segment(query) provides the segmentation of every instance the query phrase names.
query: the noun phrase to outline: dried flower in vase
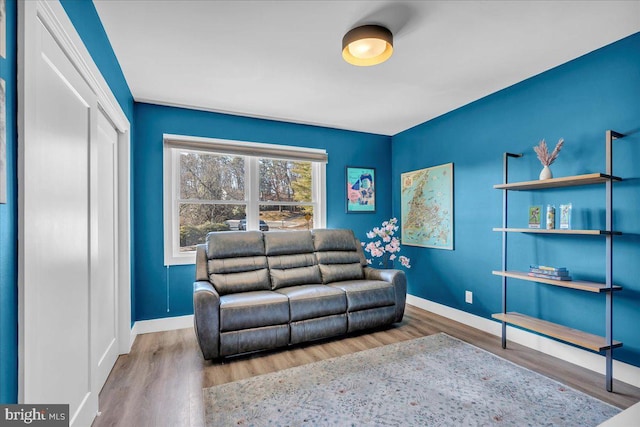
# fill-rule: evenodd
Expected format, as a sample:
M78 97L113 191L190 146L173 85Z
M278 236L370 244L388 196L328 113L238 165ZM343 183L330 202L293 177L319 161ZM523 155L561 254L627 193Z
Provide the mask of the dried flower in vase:
M563 145L564 141L562 138L560 138L555 148L551 154L549 154L548 148L546 143L544 139L540 141L539 146L534 146L534 150L543 166L550 166L556 159Z

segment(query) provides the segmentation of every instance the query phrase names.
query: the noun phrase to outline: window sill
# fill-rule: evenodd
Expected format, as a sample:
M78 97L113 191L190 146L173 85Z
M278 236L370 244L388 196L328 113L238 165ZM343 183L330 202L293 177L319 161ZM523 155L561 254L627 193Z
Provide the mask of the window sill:
M190 252L175 254L165 254L164 263L166 267L177 265L195 265L195 257L196 259L195 251Z

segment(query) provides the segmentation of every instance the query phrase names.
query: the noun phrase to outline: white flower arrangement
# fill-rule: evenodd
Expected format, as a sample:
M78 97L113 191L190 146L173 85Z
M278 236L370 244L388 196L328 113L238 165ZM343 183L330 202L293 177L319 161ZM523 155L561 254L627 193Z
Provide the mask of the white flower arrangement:
M407 268L411 268L409 257L395 255L401 250L400 241L394 235L398 228L396 218L392 218L388 221L384 221L381 227L375 227L365 235L372 241L367 243L361 242L365 252L369 253L372 257L367 259L368 264L373 264L375 258L377 263L383 267L387 267L390 261L394 261L397 258L402 266Z

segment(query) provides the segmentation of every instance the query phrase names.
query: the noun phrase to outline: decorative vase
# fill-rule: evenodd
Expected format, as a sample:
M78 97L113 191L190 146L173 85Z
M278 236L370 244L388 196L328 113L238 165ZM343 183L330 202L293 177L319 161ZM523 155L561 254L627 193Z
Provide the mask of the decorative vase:
M553 178L553 176L549 166L544 166L540 173L539 178L540 180L544 180L548 179Z

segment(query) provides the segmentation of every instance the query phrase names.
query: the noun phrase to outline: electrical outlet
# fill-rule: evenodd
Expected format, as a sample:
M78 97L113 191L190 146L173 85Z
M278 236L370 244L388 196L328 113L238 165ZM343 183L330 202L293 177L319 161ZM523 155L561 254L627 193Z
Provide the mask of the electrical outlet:
M465 291L465 302L471 304L473 304L473 293L470 291Z

